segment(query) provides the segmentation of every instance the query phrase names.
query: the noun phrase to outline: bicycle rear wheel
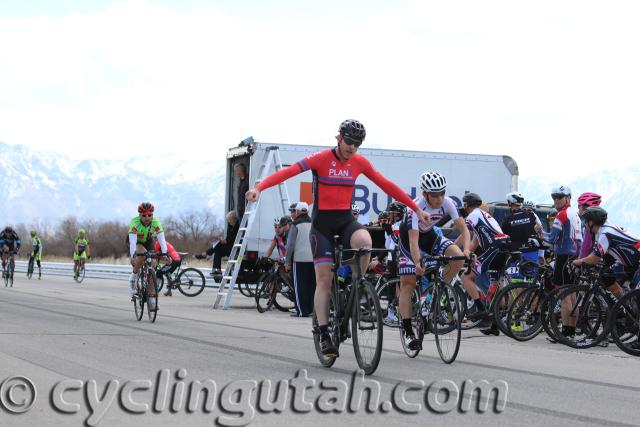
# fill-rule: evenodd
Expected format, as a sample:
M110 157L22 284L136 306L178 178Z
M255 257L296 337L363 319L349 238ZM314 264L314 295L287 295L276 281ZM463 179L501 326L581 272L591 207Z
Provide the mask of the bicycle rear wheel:
M34 258L32 257L30 257L28 263L27 274L27 278L30 279L32 278L34 267Z
M610 332L614 341L619 348L628 354L635 356L640 356L640 289L636 289L623 296L613 307L611 311L610 326Z
M150 322L153 323L155 322L157 316L158 306L159 299L156 292L156 296L154 297L147 296L147 311ZM155 289L156 283L156 279L155 272L151 269L148 274L148 278L147 278L149 285Z
M352 309L352 316L351 321L353 345L357 362L360 368L363 369L366 375L370 375L377 369L381 355L383 340L383 330L382 313L379 301L375 292L372 284L366 280L361 279L357 287L354 286L355 294Z
M295 292L292 283L288 280L280 276L278 276L276 284L277 284L273 302L275 307L280 311L287 312L294 308L295 304Z
M446 363L452 363L456 358L459 350L461 338L461 318L462 314L460 304L459 295L450 285L440 284L435 287L434 291L433 302L436 308L432 309L431 322L431 327L434 333L437 349L442 360Z
M274 292L277 292L276 287L277 286L276 279L274 275L268 275L262 282L259 287L256 291L255 295L255 299L257 307L258 312L263 313L271 308L273 304L274 300Z
M415 336L419 341L421 346L425 331L424 324L420 309L420 298L417 290L411 294L412 320L412 326ZM402 325L402 317L398 310L397 316L398 318L398 323L395 327L398 329L402 346L405 353L409 358L414 358L419 354L421 347L417 349L410 349L405 342L404 337L404 329ZM381 309L383 316L384 316L385 311ZM388 326L388 325L383 319L383 323Z
M457 276L454 280L454 289L458 294L459 299L462 312L461 321L461 330L469 330L478 326L482 320L482 316L475 320L470 320L468 317L473 314L475 314L478 310L474 300L471 297L466 291L462 283Z
M10 274L9 279L10 287L13 287L14 278L15 266L15 262L13 258L12 257L9 264L10 272L9 270Z
M314 345L318 359L322 366L326 368L332 367L338 357L335 356L325 356L322 352L320 346L320 337L319 326L315 310L312 317L312 328ZM340 344L340 329L338 321L336 317L335 300L333 290L330 295L329 314L329 322L328 327L330 336L335 347L338 349Z
M178 290L184 295L190 297L194 297L202 293L205 287L205 282L206 282L204 274L200 270L193 268L186 268L180 272L177 278Z
M156 293L160 293L164 287L165 278L165 274L163 274L158 277L156 275L156 286L155 284L156 289ZM168 278L166 279L170 281L170 279Z
M551 317L550 322L551 328L558 339L562 343L573 348L589 348L595 346L605 339L608 335L607 312L606 302L595 292L592 292L589 285L574 285L563 289L553 301L561 303L566 299L575 298L575 302L570 305L570 310L576 316L575 335L571 337L566 336L562 333L563 325L561 317Z
M541 307L544 296L544 291L537 287L527 289L520 293L510 305L508 309L506 325L511 332L510 336L517 341L527 341L532 339L540 333L542 329L542 318Z

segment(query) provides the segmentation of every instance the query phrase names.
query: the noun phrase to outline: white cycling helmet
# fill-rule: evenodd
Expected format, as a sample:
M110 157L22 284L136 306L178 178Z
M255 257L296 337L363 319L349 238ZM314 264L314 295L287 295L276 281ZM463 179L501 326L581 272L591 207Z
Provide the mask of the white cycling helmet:
M360 209L357 204L353 203L351 206L351 209L352 213L358 213L359 215Z
M524 201L522 205L524 209L528 209L533 210L535 209L535 203L531 201Z
M517 192L511 192L506 195L506 199L509 204L521 204L524 202L524 198L521 193Z
M571 191L570 187L566 186L560 186L552 189L551 195L554 196L558 196L562 197L571 196Z
M426 172L421 175L420 179L421 189L426 192L437 192L445 190L447 186L447 181L444 176L437 172Z

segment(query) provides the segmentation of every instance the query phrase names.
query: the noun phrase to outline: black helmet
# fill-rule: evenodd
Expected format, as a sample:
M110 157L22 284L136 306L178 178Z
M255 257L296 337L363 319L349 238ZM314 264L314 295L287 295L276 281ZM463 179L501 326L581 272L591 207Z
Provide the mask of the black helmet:
M397 201L393 201L387 208L388 212L397 214L401 216L404 216L406 212L406 205L400 202Z
M478 194L474 193L468 193L463 196L463 203L466 203L468 206L473 207L481 206L482 204L482 200Z
M290 216L284 216L279 219L279 226L282 227L283 227L293 222Z
M14 233L14 231L12 227L10 226L6 226L4 230L6 233L10 234Z
M366 135L366 131L363 125L359 121L351 119L349 119L342 122L340 126L339 131L340 135L344 137L345 136L358 141L363 141Z
M595 206L593 207L589 207L584 211L582 216L585 221L592 221L598 225L603 225L607 220L608 216L607 211L600 207Z

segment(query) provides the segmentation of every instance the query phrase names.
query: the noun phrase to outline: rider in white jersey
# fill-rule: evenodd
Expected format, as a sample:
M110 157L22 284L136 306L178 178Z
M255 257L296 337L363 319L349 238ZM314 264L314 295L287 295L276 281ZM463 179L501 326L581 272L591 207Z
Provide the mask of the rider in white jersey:
M440 256L469 256L470 252L470 243L469 232L464 221L459 215L457 208L453 200L445 195L445 191L447 184L446 178L438 172L426 172L420 177L421 183L422 195L413 201L421 211L428 213L429 217L428 221L420 221L416 215L411 209L407 209L405 219L400 226L399 251L400 249L399 270L401 284L399 302L399 309L402 319L403 339L408 348L415 349L419 346L419 342L414 335L411 322L412 314L411 297L417 284L417 276L421 276L426 272L421 263L421 257L425 255ZM450 240L435 231L434 226L444 215L449 215L461 235L462 250ZM445 282L449 283L463 266L464 261L453 261L448 264L443 273Z

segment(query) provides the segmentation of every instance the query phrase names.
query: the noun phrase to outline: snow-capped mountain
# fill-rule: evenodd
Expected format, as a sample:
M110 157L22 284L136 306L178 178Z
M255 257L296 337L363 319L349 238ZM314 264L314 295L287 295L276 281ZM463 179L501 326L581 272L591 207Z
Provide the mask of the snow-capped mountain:
M225 185L225 169L224 158L179 160L171 156L158 155L124 161L100 160L74 160L59 154L33 151L23 146L12 146L0 142L0 195L3 207L0 211L1 222L14 224L42 220L55 221L70 215L83 219L110 220L127 220L137 214L136 207L141 201L148 200L153 202L163 217L191 210L209 209L223 217Z
M560 181L552 177L520 179L519 189L525 199L540 203L551 204L552 200L550 195L552 188L562 185L567 185L571 188L574 205L578 196L584 192L596 192L603 197L602 207L609 211L609 222L623 227L636 236L640 238L640 217L638 213L640 209L640 166L633 166L614 170L597 172L584 176L578 176L566 181Z

